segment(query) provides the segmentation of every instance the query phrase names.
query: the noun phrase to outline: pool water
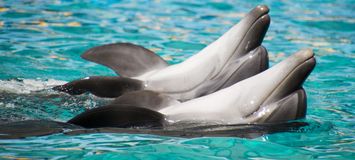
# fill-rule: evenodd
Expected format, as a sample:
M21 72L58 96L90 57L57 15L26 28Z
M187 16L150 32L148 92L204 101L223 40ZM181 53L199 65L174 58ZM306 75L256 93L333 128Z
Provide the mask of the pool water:
M72 1L66 0L2 0L0 4L0 123L19 120L38 119L65 121L85 110L104 103L102 99L88 95L73 97L54 93L46 88L72 80L93 75L115 75L113 71L80 58L80 54L91 47L114 42L129 42L141 45L154 51L171 64L175 64L183 61L210 43L236 23L251 9L259 4L269 5L272 22L263 44L269 52L271 66L301 48L313 48L317 59L317 66L304 84L308 97L307 117L299 121L311 124L307 128L298 131L269 134L253 139L230 137L181 138L150 135L101 133L71 136L60 134L11 140L0 140L0 159L172 159L236 159L240 158L261 159L289 158L294 159L354 159L355 155L355 45L355 1L351 0L266 1L205 0L192 2L187 0L158 0L150 1L108 0L104 2L93 0Z

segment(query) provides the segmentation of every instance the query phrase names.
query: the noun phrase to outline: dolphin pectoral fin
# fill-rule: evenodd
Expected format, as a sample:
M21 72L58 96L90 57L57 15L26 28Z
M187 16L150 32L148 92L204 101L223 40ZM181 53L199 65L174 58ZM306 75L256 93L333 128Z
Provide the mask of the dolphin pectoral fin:
M121 96L115 99L111 104L121 104L137 106L144 108L147 108L156 111L168 106L180 103L179 101L167 95L160 93L152 91L147 90L144 90L140 91L135 91L124 94Z
M75 80L66 84L54 87L53 90L64 92L65 92L72 95L77 95L82 94L86 92L89 92L99 97L107 97L111 98L118 97L123 94L127 92L143 89L141 81L129 78L120 77L100 76L92 76L94 77L90 77L78 80Z
M242 60L240 59L235 61L235 62L230 64L229 68L235 68L234 65L239 65L238 69L234 70L229 79L225 82L221 88L225 88L230 86L238 82L253 76L268 69L269 65L268 53L265 47L264 46L260 46L247 53L244 58L246 58ZM242 63L241 65L238 63Z
M67 122L73 124L87 128L110 127L130 128L133 127L163 127L165 120L165 116L161 113L144 108L137 107L128 105L108 105L89 110L82 113L78 115L72 119Z
M109 44L95 47L88 50L80 56L84 59L104 65L114 70L118 74L125 77L135 77L143 74L150 71L167 67L169 65L164 60L153 52L141 46L136 45L129 43L116 43L112 44Z
M256 122L260 123L267 123L282 122L299 119L305 117L307 105L306 98L306 94L303 88L297 90L289 95L285 97L280 100L268 105L263 109L259 110L256 114L257 115L264 115Z

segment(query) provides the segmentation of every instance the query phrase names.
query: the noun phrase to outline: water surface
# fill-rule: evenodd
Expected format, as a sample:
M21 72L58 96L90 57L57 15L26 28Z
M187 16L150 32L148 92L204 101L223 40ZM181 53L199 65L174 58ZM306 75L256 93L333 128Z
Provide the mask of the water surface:
M296 132L286 132L267 135L253 139L227 137L213 138L180 138L149 135L119 134L92 134L69 136L60 134L14 140L0 140L0 159L14 159L18 158L31 159L102 159L106 158L125 159L229 159L244 158L257 159L261 158L268 159L282 158L301 159L351 159L355 157L354 127L355 55L355 0L331 0L321 1L317 0L299 1L237 1L231 0L219 1L209 0L198 2L192 2L185 0L161 0L147 1L109 0L104 2L92 0L75 1L59 0L5 0L0 2L0 122L33 119L44 119L65 121L88 108L100 105L101 100L91 96L73 97L62 95L53 97L51 90L37 91L55 85L61 84L71 80L93 75L115 75L113 71L101 66L82 60L79 55L90 47L115 42L129 42L141 45L154 51L171 64L176 64L188 58L217 38L242 18L245 13L258 4L266 4L270 7L271 25L263 43L269 51L271 66L301 48L314 48L318 64L304 85L308 95L308 104L307 117L301 121L310 123L309 127Z

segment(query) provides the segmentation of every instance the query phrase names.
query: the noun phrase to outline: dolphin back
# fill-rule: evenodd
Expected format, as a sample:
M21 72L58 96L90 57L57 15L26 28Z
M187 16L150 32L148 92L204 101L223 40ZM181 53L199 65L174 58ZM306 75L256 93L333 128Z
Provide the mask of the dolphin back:
M126 105L114 105L110 105L104 106L88 110L80 114L68 121L68 123L80 126L87 128L108 127L130 128L135 127L163 127L165 120L164 115L158 112L148 109L134 106Z

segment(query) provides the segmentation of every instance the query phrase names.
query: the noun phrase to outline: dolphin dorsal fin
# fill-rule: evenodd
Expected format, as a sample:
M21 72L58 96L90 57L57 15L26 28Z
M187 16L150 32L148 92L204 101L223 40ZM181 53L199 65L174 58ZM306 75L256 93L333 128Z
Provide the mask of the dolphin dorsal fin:
M150 71L164 68L168 66L167 62L153 52L141 46L129 43L115 43L94 47L88 50L80 56L83 58L83 59L101 64L106 66L114 70L118 74L124 77L135 77L143 74Z

